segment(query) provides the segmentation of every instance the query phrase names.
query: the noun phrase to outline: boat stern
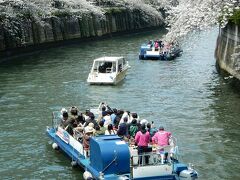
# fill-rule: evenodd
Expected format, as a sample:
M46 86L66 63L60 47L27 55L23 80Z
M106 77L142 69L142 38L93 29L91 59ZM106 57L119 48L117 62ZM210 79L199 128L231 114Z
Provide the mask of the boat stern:
M87 82L90 84L115 84L116 74L117 73L90 73L88 77Z

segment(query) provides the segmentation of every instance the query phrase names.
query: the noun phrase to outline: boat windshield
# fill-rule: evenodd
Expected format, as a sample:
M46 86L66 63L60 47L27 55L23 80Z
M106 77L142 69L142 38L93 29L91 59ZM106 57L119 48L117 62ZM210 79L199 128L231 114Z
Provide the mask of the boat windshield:
M93 72L94 70L94 72L105 73L109 73L116 72L116 62L106 61L96 61L94 64Z

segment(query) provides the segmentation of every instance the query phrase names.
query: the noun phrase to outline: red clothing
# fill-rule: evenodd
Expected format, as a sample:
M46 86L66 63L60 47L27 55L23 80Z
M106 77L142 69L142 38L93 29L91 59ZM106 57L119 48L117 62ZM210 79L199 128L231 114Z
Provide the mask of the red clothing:
M169 139L171 136L171 132L163 131L165 130L161 130L156 133L155 134L152 138L153 143L157 143L160 147L161 146L169 145Z
M149 132L147 132L144 134L140 131L139 130L136 134L135 138L135 142L136 142L138 146L148 146L148 144L150 141L150 136Z

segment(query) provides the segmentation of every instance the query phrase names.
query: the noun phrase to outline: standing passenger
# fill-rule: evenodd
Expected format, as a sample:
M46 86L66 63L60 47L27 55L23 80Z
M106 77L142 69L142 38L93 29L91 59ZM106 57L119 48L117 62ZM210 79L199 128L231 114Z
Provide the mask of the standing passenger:
M93 135L94 129L91 127L89 127L85 129L85 132L83 136L83 145L84 149L86 152L86 156L89 156L90 143L90 139Z
M146 152L148 152L148 144L150 141L150 136L149 132L146 131L146 127L145 124L141 124L141 130L137 132L137 133L135 137L135 141L138 147L138 154L141 155ZM148 156L145 156L145 163L148 164L149 158ZM142 163L142 159L140 156L140 163Z
M131 138L135 138L135 136L138 130L137 121L136 119L133 119L132 122L129 127L129 134Z
M124 117L124 122L119 125L117 133L118 135L119 136L123 138L128 136L128 126L127 121L128 123L128 117Z

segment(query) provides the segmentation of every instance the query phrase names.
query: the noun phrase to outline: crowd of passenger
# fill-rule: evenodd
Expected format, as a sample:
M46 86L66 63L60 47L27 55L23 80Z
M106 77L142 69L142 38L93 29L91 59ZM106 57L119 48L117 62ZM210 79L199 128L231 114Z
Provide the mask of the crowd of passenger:
M160 126L157 130L153 122L150 123L145 119L140 120L140 119L137 113L119 109L114 108L112 109L107 105L103 105L101 108L101 113L96 118L94 113L87 109L85 112L80 112L77 107L71 107L69 111L64 108L61 111L62 116L61 123L61 127L63 128L71 135L83 144L84 149L87 151L89 150L89 145L90 137L94 136L105 135L117 135L123 139L123 140L132 145L136 145L138 148L138 153L149 152L148 144L153 144L157 145L161 147L165 146L169 144L169 138L171 137L171 133L164 130L164 126Z
M155 50L156 51L161 50L160 52L164 54L165 54L171 50L174 46L174 42L169 43L167 42L163 42L162 40L156 39L158 40L149 40L148 45L150 48Z

